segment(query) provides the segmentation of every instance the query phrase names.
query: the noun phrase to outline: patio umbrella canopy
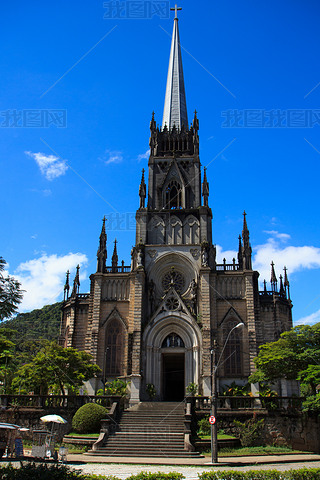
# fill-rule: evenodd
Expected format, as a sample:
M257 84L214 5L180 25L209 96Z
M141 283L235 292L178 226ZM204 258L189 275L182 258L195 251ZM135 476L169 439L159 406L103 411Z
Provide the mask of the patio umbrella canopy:
M49 423L51 422L55 423L64 424L69 423L59 415L53 414L50 415L48 415L41 417L40 416L40 420L44 422L45 423Z
M0 423L0 429L18 430L19 430L23 427L17 426L19 425L4 423Z

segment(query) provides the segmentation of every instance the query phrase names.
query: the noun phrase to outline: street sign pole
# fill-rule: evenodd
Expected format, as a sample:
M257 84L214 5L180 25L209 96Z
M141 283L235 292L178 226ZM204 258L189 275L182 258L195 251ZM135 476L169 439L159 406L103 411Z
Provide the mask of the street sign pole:
M216 421L217 415L217 396L216 373L217 369L216 360L216 350L217 344L215 340L214 347L212 351L212 385L211 408L211 418L213 417L215 421L211 422L211 463L218 463L217 442L217 425Z

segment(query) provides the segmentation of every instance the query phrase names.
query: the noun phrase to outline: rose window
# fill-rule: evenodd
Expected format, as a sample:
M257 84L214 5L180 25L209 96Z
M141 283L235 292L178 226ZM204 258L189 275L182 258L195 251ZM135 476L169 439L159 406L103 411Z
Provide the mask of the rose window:
M162 286L165 291L167 291L171 286L174 287L177 292L181 292L183 289L185 284L185 280L182 274L172 269L172 270L168 272L163 276L162 281Z
M166 308L171 311L177 310L179 306L179 302L177 298L173 297L169 297L166 302Z

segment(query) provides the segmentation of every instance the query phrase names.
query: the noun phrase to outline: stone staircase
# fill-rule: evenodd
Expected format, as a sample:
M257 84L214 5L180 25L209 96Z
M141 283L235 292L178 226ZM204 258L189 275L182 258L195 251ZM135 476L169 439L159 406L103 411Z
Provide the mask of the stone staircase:
M175 457L188 458L201 456L198 452L189 452L184 449L184 403L164 402L143 402L124 411L116 432L110 435L105 445L98 448L97 450L88 452L91 455L101 455L117 457L123 456L130 457Z

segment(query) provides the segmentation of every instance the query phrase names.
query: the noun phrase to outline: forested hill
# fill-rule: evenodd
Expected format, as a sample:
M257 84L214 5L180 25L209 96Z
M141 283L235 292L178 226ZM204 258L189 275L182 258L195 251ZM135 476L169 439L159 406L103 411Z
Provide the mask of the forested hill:
M26 342L37 342L38 340L45 339L50 341L58 339L61 314L61 302L50 305L47 305L40 309L37 309L27 313L22 313L11 319L1 323L0 328L3 327L9 328L17 331L18 333L13 341L17 344L17 347Z

